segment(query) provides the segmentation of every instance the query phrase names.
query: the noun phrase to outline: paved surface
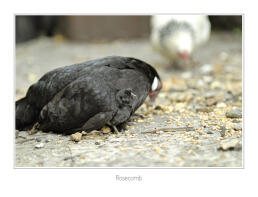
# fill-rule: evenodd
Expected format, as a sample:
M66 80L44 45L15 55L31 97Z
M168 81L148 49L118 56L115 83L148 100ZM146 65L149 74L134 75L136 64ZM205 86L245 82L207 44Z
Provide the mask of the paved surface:
M36 81L46 72L54 68L110 55L130 56L142 59L156 67L162 78L164 87L154 105L150 105L148 101L137 111L138 117L128 123L126 131L116 134L108 132L96 131L87 135L83 134L79 142L72 141L71 136L66 136L49 133L38 132L31 135L24 131L16 132L15 145L15 167L22 167L211 167L242 167L242 72L241 35L226 33L218 33L212 35L210 42L195 53L193 65L183 70L174 69L168 61L152 50L148 40L120 41L109 43L74 43L63 40L59 35L52 39L42 38L18 45L16 49L16 99L21 98L29 86Z

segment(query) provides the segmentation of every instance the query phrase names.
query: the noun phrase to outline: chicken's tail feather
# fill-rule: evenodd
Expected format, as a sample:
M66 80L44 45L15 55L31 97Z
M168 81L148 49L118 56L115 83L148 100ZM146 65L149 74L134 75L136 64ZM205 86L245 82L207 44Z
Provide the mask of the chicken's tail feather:
M37 120L38 113L39 113L37 109L35 107L28 103L26 97L16 101L16 110L15 114L16 118L16 123L15 121L16 126L15 126L17 130L26 130L30 129Z

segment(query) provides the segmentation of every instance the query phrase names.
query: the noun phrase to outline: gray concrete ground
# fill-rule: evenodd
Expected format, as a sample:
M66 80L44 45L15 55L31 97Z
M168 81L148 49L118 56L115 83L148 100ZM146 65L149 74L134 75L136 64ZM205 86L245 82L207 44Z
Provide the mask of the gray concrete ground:
M242 60L241 35L228 33L217 33L212 35L210 42L198 50L194 56L194 64L183 70L174 69L167 60L162 57L152 49L147 39L128 41L121 40L110 43L76 43L63 40L61 36L57 36L52 39L46 38L41 38L16 46L16 100L25 95L26 91L31 84L35 82L46 72L57 67L111 55L129 56L139 58L155 66L162 77L164 87L154 105L149 105L148 101L137 110L138 118L128 123L126 131L117 134L98 131L88 134L83 133L82 138L79 142L72 141L70 136L65 136L52 133L44 133L40 131L34 134L30 134L24 131L16 132L15 145L15 167L22 167L242 167L243 163L242 158Z

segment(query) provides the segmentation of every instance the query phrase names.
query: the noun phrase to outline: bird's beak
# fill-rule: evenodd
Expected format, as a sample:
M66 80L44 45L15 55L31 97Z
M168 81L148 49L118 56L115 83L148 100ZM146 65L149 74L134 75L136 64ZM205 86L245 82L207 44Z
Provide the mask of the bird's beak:
M150 92L149 93L149 97L151 102L154 102L155 101L157 96L159 93L159 91L152 91Z
M159 80L158 85L158 86L156 90L154 91L151 90L149 93L149 97L151 102L154 102L159 93L162 88L162 84Z

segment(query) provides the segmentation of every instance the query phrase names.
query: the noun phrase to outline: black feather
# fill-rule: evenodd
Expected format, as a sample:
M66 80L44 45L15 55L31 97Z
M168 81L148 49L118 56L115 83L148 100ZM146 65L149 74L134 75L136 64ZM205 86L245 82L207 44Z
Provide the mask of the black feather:
M16 129L22 130L31 127L35 122L39 122L39 129L46 131L51 131L63 133L72 133L81 130L90 131L94 129L99 129L109 122L115 126L123 123L127 121L135 110L144 102L150 90L154 77L160 79L155 69L148 64L140 60L133 58L114 56L104 58L85 62L80 64L76 64L59 68L47 73L36 83L31 86L24 98L16 102ZM132 99L132 94L137 96Z

